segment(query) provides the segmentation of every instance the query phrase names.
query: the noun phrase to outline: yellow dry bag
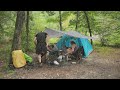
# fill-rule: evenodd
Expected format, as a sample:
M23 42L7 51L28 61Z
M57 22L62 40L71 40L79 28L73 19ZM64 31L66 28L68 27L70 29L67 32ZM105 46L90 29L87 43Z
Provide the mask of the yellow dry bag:
M12 53L13 65L17 68L18 68L22 67L26 65L26 59L25 61L24 52L23 54L22 50L14 50Z

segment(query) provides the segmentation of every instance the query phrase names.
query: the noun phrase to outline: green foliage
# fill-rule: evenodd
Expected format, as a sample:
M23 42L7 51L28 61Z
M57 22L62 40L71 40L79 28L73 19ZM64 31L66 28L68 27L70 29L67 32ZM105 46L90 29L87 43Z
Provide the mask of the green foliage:
M51 16L55 14L55 12L53 11L46 11L49 16Z
M107 13L103 12L98 12L96 16L94 16L95 20L94 22L95 24L95 29L97 29L93 31L97 34L98 34L101 40L101 44L104 45L118 45L116 46L120 45L119 40L119 38L120 34L119 36L120 31L120 27L119 29L120 25L119 18L120 16L118 16L118 12L105 12ZM117 16L117 20L116 18Z
M1 35L0 39L0 43L8 42L8 41L12 39L15 26L16 13L13 11L9 12L11 11L0 11L0 37Z
M49 44L53 44L58 42L60 39L61 38L52 38L49 40Z
M86 12L88 13L90 24L92 32L93 35L97 35L99 36L101 40L100 42L104 45L119 45L120 39L119 41L120 33L120 12L116 11L90 11ZM30 21L29 25L30 29L30 41L31 45L30 46L34 47L33 42L32 42L34 37L37 32L44 31L46 27L59 30L59 11L30 11ZM16 12L14 11L0 11L0 35L3 37L0 37L0 42L8 41L12 39L13 37L13 32L15 28ZM62 24L63 30L67 31L71 30L75 30L76 20L76 12L78 11L61 11L62 17ZM84 13L82 12L84 11L79 11L78 26L78 31L83 34L85 35L89 35L88 30L88 29ZM26 36L25 31L24 29L23 36L24 38L21 40L26 39ZM25 41L21 41L25 44L27 42Z

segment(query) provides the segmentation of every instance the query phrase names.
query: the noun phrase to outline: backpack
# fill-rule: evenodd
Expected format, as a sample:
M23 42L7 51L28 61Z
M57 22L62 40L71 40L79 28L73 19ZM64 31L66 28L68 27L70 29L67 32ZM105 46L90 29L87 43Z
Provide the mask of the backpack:
M24 52L23 54L22 50L16 50L12 51L12 59L14 67L18 68L22 67L26 65L26 61L24 56Z

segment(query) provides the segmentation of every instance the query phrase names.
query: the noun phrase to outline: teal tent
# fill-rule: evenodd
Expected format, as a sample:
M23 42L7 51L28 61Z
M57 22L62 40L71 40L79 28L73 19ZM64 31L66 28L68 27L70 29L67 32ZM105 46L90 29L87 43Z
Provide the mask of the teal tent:
M77 46L81 47L82 46L84 50L84 54L83 57L88 57L89 55L93 50L93 48L91 44L88 39L84 38L78 38L66 35L63 35L61 39L56 43L58 44L56 44L59 50L62 49L63 49L64 46L69 47L71 47L70 41L74 41L77 45Z

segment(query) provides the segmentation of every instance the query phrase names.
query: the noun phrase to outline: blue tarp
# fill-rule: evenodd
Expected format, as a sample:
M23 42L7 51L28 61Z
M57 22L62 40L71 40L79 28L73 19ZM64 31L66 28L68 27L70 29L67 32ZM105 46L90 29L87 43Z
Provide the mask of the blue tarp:
M90 55L89 54L93 51L93 48L91 44L88 39L84 38L77 38L66 35L63 35L61 39L56 43L58 44L56 44L59 50L62 49L63 49L64 46L69 47L71 47L70 41L75 41L75 42L79 47L83 46L84 52L84 56L82 57L86 57Z

